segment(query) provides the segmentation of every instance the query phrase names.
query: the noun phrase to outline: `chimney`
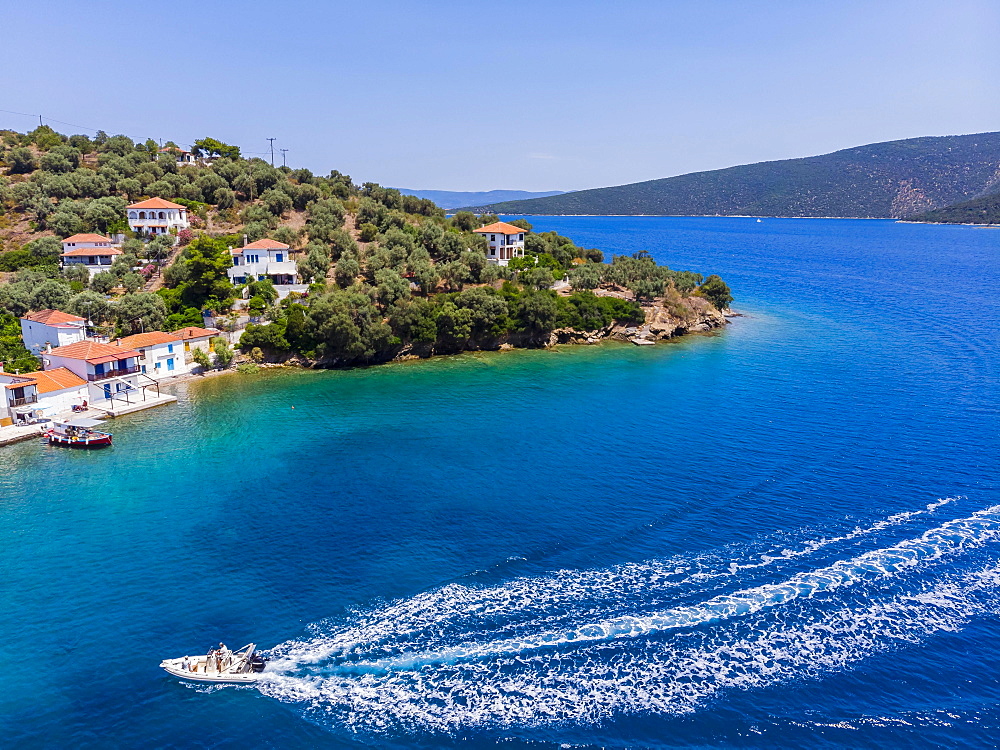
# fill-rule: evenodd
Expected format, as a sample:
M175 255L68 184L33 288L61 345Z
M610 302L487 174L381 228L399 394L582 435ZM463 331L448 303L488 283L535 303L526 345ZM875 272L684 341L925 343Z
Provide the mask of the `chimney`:
M246 247L248 243L248 237L245 233L243 236L244 247Z
M121 338L119 337L116 341L116 345L120 347L121 347Z
M4 363L2 362L0 362L0 373L3 373L4 371Z

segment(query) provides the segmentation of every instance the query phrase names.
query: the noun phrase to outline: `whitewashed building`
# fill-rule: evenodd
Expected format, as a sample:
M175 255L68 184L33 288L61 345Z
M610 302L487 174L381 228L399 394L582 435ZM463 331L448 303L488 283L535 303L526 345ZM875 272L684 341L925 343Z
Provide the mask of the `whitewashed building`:
M123 349L138 351L137 363L141 373L153 379L159 379L189 373L189 367L184 354L183 342L177 334L155 331L137 334L116 340L115 345Z
M488 243L487 258L489 262L506 267L512 258L524 256L525 247L524 243L526 230L522 228L503 222L497 222L474 230L475 233L484 235Z
M172 332L182 341L185 360L189 366L193 361L193 351L199 349L208 353L212 353L214 349L212 342L213 338L224 335L218 330L191 326Z
M194 165L198 162L192 153L177 147L167 147L159 149L160 154L174 155L177 166L183 166Z
M128 206L126 210L128 225L134 232L149 235L167 234L172 230L188 229L190 225L187 216L187 210L184 206L159 198L152 198Z
M96 234L77 234L62 240L61 266L65 267L81 265L89 270L91 278L99 272L109 270L116 256L121 255L122 251L117 247L112 239Z
M139 352L108 344L85 340L46 351L42 355L43 363L46 370L66 368L87 382L89 401L96 406L104 408L110 400L117 403L135 403L145 399L145 387L156 382L143 376L138 364Z
M3 396L0 402L0 425L27 423L39 417L50 418L58 414L71 411L75 407L84 406L88 398L88 382L67 368L61 368L19 375L4 372L0 365L0 383L3 387Z
M48 347L59 347L82 341L86 336L86 322L83 318L52 309L29 313L20 319L22 338L25 348L33 354L38 355Z
M248 244L241 248L229 248L233 258L233 266L226 271L232 283L237 284L269 278L276 286L299 284L296 262L290 259L290 247L286 244L270 239L262 239Z

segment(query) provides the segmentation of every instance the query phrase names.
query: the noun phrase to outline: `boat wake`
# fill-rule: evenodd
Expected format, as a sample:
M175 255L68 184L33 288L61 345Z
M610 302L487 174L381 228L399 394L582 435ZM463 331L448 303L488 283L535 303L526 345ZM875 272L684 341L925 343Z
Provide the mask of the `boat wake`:
M935 520L950 498L860 527L772 548L635 563L601 570L567 570L480 587L455 584L313 626L308 637L283 644L269 651L273 672L256 687L269 696L299 705L312 721L362 733L458 732L564 723L592 726L622 714L687 714L726 690L754 688L839 671L876 654L916 644L937 633L960 630L971 618L1000 611L1000 505L957 518Z

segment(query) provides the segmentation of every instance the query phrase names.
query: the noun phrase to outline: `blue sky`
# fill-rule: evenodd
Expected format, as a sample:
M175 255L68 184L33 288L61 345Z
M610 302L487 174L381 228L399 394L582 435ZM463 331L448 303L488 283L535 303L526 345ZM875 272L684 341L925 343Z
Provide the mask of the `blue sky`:
M619 184L750 162L818 154L854 145L898 138L1000 130L1000 4L992 0L837 2L730 2L726 0L619 2L281 2L82 3L33 1L5 5L0 56L0 109L30 113L139 138L171 139L183 144L207 135L264 153L269 135L288 151L288 163L324 173L335 167L360 180L413 188L565 190ZM0 111L0 127L29 130L33 119Z

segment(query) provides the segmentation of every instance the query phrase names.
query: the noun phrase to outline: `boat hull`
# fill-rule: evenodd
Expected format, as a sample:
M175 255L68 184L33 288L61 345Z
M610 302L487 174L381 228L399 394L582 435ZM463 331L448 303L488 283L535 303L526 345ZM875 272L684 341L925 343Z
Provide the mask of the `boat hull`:
M72 439L50 434L46 436L50 445L56 445L64 447L84 449L94 449L108 447L112 445L112 436L109 434L103 434L93 438L83 439Z

